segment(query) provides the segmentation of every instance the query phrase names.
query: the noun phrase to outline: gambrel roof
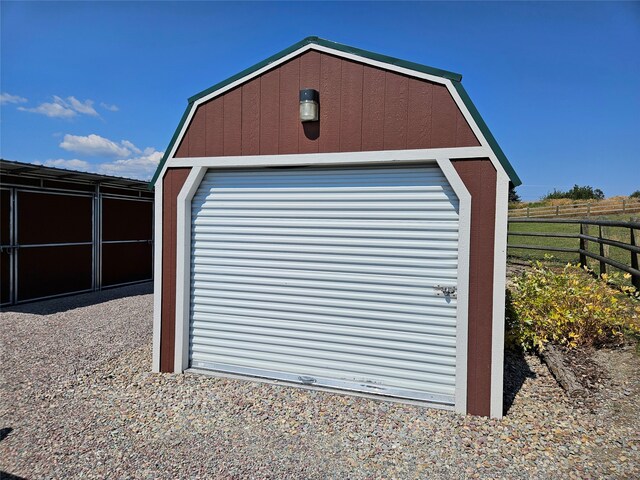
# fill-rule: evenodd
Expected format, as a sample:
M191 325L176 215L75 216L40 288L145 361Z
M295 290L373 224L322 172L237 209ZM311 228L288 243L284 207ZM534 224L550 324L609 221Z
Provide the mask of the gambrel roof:
M412 75L412 72L437 78L442 82L450 83L482 136L514 186L521 185L521 181L461 83L462 78L460 74L383 55L349 46L312 36L304 39L255 65L236 74L189 98L187 107L158 167L151 182L151 186L155 184L168 158L173 155L185 130L185 125L189 120L198 104L219 92L224 91L232 85L237 85L243 83L243 78L248 80L258 72L269 70L270 66L274 68L281 63L284 59L311 49L315 49L355 60L374 62L382 68L387 67L401 70L405 75Z

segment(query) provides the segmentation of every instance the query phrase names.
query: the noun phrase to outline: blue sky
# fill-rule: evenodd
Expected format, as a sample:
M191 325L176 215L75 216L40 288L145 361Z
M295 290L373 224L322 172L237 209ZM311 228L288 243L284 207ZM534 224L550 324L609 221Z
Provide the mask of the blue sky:
M640 3L362 3L302 3L113 2L97 3L49 2L1 2L1 79L2 105L0 154L6 159L92 170L111 174L148 178L170 139L184 109L188 97L312 34L338 42L464 74L464 85L525 184L517 190L524 199L534 199L555 188L569 188L575 183L599 187L609 196L629 193L640 188L640 158L637 147L640 129Z

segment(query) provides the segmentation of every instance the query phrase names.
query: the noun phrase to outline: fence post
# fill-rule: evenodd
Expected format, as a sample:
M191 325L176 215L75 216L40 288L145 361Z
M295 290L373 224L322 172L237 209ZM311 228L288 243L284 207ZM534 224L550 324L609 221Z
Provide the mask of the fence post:
M626 209L626 199L622 199L622 212L624 213Z
M591 205L589 202L587 205L587 217L590 217Z
M599 234L598 236L600 241L598 242L599 244L599 253L601 257L605 256L604 248L604 244L602 242L602 226L599 226ZM606 270L606 264L602 259L598 262L600 263L599 268L600 266L600 276L607 273Z
M586 241L585 239L581 237L579 241L579 247L581 251L579 255L579 262L582 267L587 266L587 262L586 255L582 252L586 251ZM585 225L581 223L580 224L580 233L581 235L585 235L585 228L584 230Z
M528 219L530 216L530 206L527 206L526 211L526 215Z
M631 267L637 270L639 269L638 264L638 253L630 250L631 260ZM635 276L635 274L632 278L632 285L640 290L640 276ZM632 246L636 246L634 230L631 226L630 228L630 243Z
M559 206L560 205L556 206L556 216L559 216Z

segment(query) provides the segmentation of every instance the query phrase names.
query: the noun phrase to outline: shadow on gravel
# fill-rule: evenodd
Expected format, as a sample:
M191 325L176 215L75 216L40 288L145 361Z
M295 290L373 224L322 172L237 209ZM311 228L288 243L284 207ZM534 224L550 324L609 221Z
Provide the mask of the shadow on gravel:
M0 480L26 480L25 478L2 471L0 471Z
M516 396L525 382L527 378L535 378L536 375L529 367L524 356L523 352L510 350L506 349L504 356L504 375L503 380L504 384L503 397L503 414L506 415L512 406Z
M8 428L1 428L0 431L0 441L4 440L13 430L11 427L6 427Z
M145 295L153 293L153 282L149 281L144 283L133 285L109 289L101 291L72 295L18 305L10 306L1 308L0 312L14 312L41 315L47 315L106 302L112 300L132 296Z
M506 348L504 354L503 387L503 414L506 415L512 406L516 396L525 382L527 378L535 378L536 374L530 369L526 361L523 350L518 349ZM505 302L505 325L506 329L505 336L507 336L509 330L519 321L515 309L513 308L510 291L507 288Z

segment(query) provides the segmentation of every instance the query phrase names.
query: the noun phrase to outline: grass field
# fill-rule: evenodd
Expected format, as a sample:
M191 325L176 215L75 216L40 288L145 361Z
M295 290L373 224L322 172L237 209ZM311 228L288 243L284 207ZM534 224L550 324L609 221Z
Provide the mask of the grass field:
M557 252L513 248L509 247L508 252L509 259L518 260L543 260L546 255L552 255L555 262L566 264L567 262L579 263L579 253ZM509 232L520 232L577 234L581 231L578 224L540 223L509 223ZM559 238L539 236L534 237L514 235L509 235L508 244L556 247L578 249L580 240L576 238ZM630 242L629 228L615 227L602 227L602 236L606 238L626 243ZM604 256L624 264L631 265L630 252L617 247L604 245ZM627 215L615 215L596 218L601 220L640 221L640 217ZM599 254L599 244L592 242L587 242L587 249L595 254ZM588 266L598 272L600 262L587 258ZM590 225L586 234L593 236L598 236L598 226ZM640 243L640 230L635 230L636 245ZM619 271L611 266L606 267L612 271Z

